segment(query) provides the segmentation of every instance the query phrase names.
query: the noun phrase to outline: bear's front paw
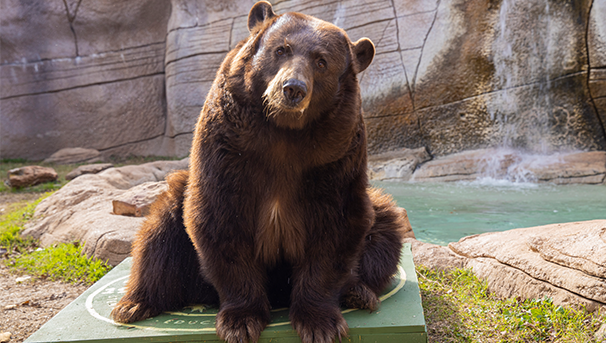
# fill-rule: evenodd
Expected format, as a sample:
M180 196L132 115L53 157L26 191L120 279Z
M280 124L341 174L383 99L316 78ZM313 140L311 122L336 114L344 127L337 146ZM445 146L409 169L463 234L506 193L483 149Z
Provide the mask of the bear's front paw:
M364 284L361 283L351 288L341 297L341 302L348 308L367 309L371 311L375 311L378 307L380 303L380 301L375 293L369 288Z
M348 325L337 307L330 309L317 309L314 311L305 311L305 310L293 312L291 314L292 325L298 333L303 343L333 343L337 338L340 343L343 337L347 337Z
M142 303L139 303L126 300L121 300L114 308L111 313L111 317L117 322L124 323L130 323L142 320L151 317L158 315L160 311L154 309Z
M252 343L257 342L263 330L269 322L269 311L266 313L258 313L266 311L252 311L237 309L223 309L217 314L216 321L216 325L217 335L228 343L239 343L248 342Z

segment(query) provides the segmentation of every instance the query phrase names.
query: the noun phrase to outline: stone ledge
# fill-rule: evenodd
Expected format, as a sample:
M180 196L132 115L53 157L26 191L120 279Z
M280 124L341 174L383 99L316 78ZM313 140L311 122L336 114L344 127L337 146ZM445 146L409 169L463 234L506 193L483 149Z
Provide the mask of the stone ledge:
M384 180L426 182L438 182L471 181L486 177L497 179L504 179L514 182L530 182L564 184L582 183L587 184L601 184L606 182L606 151L575 152L569 153L557 153L545 156L524 154L510 149L497 149L493 148L467 151L438 158L426 162L430 157L411 153L426 150L422 148L410 151L408 156L389 158L389 154L376 155L369 157L369 175L372 180Z
M606 219L589 221L556 224L498 232L492 232L466 237L445 247L411 240L415 264L424 265L432 269L471 268L478 277L487 282L490 291L500 297L520 297L524 299L550 297L559 305L585 306L589 311L606 308Z

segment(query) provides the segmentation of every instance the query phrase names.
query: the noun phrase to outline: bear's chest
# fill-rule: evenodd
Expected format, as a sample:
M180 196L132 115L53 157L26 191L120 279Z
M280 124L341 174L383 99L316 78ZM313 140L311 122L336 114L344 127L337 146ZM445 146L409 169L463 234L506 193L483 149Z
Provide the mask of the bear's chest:
M263 202L259 210L258 217L258 225L256 239L256 254L258 259L271 266L276 264L279 260L284 259L288 261L294 261L299 260L304 255L305 235L305 226L304 228L302 209L287 197L274 196Z

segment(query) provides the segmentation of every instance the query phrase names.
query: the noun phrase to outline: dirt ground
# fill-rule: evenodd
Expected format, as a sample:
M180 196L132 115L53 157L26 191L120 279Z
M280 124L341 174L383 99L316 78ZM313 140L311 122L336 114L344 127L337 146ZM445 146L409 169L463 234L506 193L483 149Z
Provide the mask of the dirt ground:
M0 262L0 343L9 342L22 342L41 327L46 322L86 290L90 286L79 284L70 284L39 279L35 280L31 279L20 282L17 279L25 276L11 273L5 265ZM0 198L0 214L10 211L13 203L24 201L31 201L36 199L41 195L37 193L1 193ZM6 340L8 333L10 333L10 339Z
M29 280L18 282L17 278L24 277L10 273L6 266L0 263L0 342L22 342L62 309L84 292L90 286L81 284L70 284L59 282L53 282L45 280ZM10 331L11 337L8 341L1 340L2 334Z
M17 202L30 201L36 200L40 195L40 193L0 193L0 215L10 211L10 207Z

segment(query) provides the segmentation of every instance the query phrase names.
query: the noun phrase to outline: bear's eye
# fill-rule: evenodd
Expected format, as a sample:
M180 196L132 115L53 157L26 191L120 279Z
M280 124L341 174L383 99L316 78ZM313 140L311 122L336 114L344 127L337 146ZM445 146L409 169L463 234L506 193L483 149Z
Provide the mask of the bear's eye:
M321 69L322 69L326 68L327 62L323 59L321 59L317 61L317 67Z
M276 55L280 56L284 55L285 51L286 50L282 47L278 48L276 51Z

